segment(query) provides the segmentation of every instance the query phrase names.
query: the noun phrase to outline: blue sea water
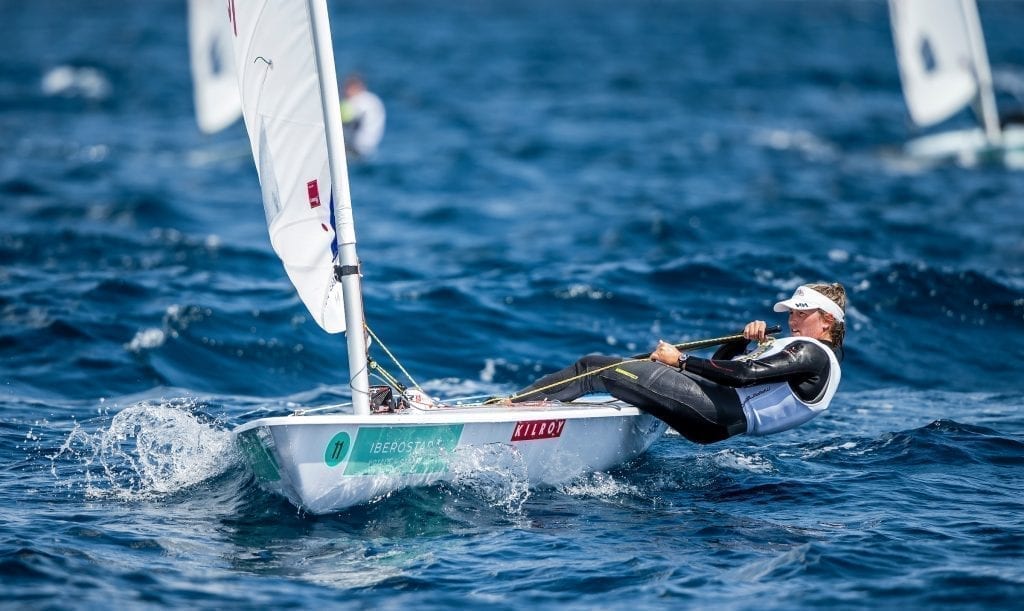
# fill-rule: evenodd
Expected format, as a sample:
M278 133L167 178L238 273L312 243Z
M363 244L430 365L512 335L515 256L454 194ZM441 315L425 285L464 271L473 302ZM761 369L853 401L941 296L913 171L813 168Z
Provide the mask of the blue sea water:
M920 165L898 151L914 131L902 101L885 2L866 0L719 0L331 1L338 69L361 71L388 106L388 128L377 158L350 168L368 322L422 385L441 396L504 394L588 352L642 352L661 338L677 341L733 333L753 317L785 322L769 306L802 282L836 279L847 285L851 302L842 387L829 412L794 432L699 447L670 432L634 463L554 489L526 491L514 473L483 483L410 490L336 515L312 517L260 489L235 450L229 429L264 412L348 400L344 339L321 333L300 304L268 244L256 175L241 123L213 137L194 127L183 1L124 2L41 0L0 4L0 357L0 605L13 607L672 608L1008 608L1024 596L1024 173L998 166ZM992 67L1003 80L1024 79L1024 2L980 2ZM63 86L49 87L54 70L73 75Z

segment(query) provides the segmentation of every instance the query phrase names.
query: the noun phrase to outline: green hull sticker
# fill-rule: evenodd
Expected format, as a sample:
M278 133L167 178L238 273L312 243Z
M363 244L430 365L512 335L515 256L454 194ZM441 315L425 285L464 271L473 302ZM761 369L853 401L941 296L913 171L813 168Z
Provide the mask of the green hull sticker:
M378 474L397 475L437 473L446 471L449 457L460 439L463 425L452 425L413 426L405 427L366 427L359 430L351 451L351 456L345 468L344 475L374 475Z
M325 450L324 460L328 467L334 467L341 463L347 455L351 445L349 435L343 431L336 434L329 442Z
M279 468L272 454L265 446L257 430L249 430L239 436L238 441L251 466L253 472L259 479L270 482L280 480ZM270 433L265 433L268 437Z

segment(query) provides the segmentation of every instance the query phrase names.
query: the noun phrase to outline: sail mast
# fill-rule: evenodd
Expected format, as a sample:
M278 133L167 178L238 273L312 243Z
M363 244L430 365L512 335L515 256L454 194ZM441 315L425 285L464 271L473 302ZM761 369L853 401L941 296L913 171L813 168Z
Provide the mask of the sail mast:
M979 17L975 0L960 0L972 56L972 62L975 75L978 85L979 102L982 120L987 139L990 145L998 145L1001 141L1002 137L994 95L991 73Z
M309 10L326 134L333 198L335 205L336 239L338 248L338 273L340 277L345 312L347 349L354 411L357 415L368 415L370 411L366 336L364 330L364 317L356 242L340 112L340 102L328 14L325 0L306 0Z

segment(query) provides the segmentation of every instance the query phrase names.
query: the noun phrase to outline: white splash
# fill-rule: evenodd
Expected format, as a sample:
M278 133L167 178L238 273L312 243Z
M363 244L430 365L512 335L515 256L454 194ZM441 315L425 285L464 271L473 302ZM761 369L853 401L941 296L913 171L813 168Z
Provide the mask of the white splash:
M759 146L781 151L795 151L815 160L822 160L835 158L835 150L832 145L806 130L768 129L756 131L752 139L753 143Z
M863 454L863 451L855 453L851 451L857 448L858 444L849 440L848 442L827 445L820 448L813 449L803 452L801 458L805 460L813 459L836 452L845 451L850 452L855 455Z
M599 300L611 298L613 294L604 290L596 289L586 284L576 283L563 290L556 291L555 296L560 299L574 299L580 297L592 300Z
M194 307L185 307L174 304L167 307L163 317L162 328L153 327L137 331L131 341L123 345L125 350L136 353L162 346L168 338L177 338L180 332L186 329L194 322L201 320L210 316L211 310Z
M43 77L41 83L41 91L48 96L80 97L93 100L98 100L108 98L112 88L109 80L104 73L93 67L78 67L67 65L62 65L50 69Z
M492 506L501 508L509 513L516 514L521 513L524 505L529 496L529 482L526 462L519 450L510 444L496 443L457 449L449 464L449 481L453 484L468 489Z
M479 377L482 382L492 383L494 379L497 370L496 363L494 359L489 358L485 360L484 369L480 371Z
M124 345L125 349L131 352L139 353L144 350L155 348L161 346L165 342L166 334L162 329L152 328L148 328L137 332L130 342Z
M562 493L575 497L607 499L622 495L643 496L642 490L636 486L618 481L611 475L601 472L596 472L583 475L564 485L559 488Z
M713 462L719 467L723 469L729 469L754 473L768 473L773 472L775 468L771 461L764 457L758 454L744 454L731 449L727 449L716 453L712 457Z
M828 258L832 261L840 263L845 263L849 261L851 257L850 253L843 249L834 248L828 251Z
M145 402L125 408L114 416L108 428L100 428L91 434L77 423L62 446L51 458L51 472L59 479L57 466L59 461L76 460L84 467L83 484L86 496L94 498L113 498L121 500L146 500L178 492L221 474L239 462L231 433L201 419L192 400L178 399L154 404ZM64 482L72 487L75 482Z

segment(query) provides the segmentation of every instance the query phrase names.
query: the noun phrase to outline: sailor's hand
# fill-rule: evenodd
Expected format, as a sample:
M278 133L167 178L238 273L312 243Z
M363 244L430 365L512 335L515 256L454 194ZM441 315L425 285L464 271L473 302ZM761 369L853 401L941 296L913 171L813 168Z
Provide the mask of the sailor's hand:
M667 365L676 366L679 360L681 353L675 346L660 339L657 348L650 354L650 359Z
M760 320L756 320L749 323L745 326L743 334L745 339L760 342L765 341L767 337L766 333L767 325L765 321Z

